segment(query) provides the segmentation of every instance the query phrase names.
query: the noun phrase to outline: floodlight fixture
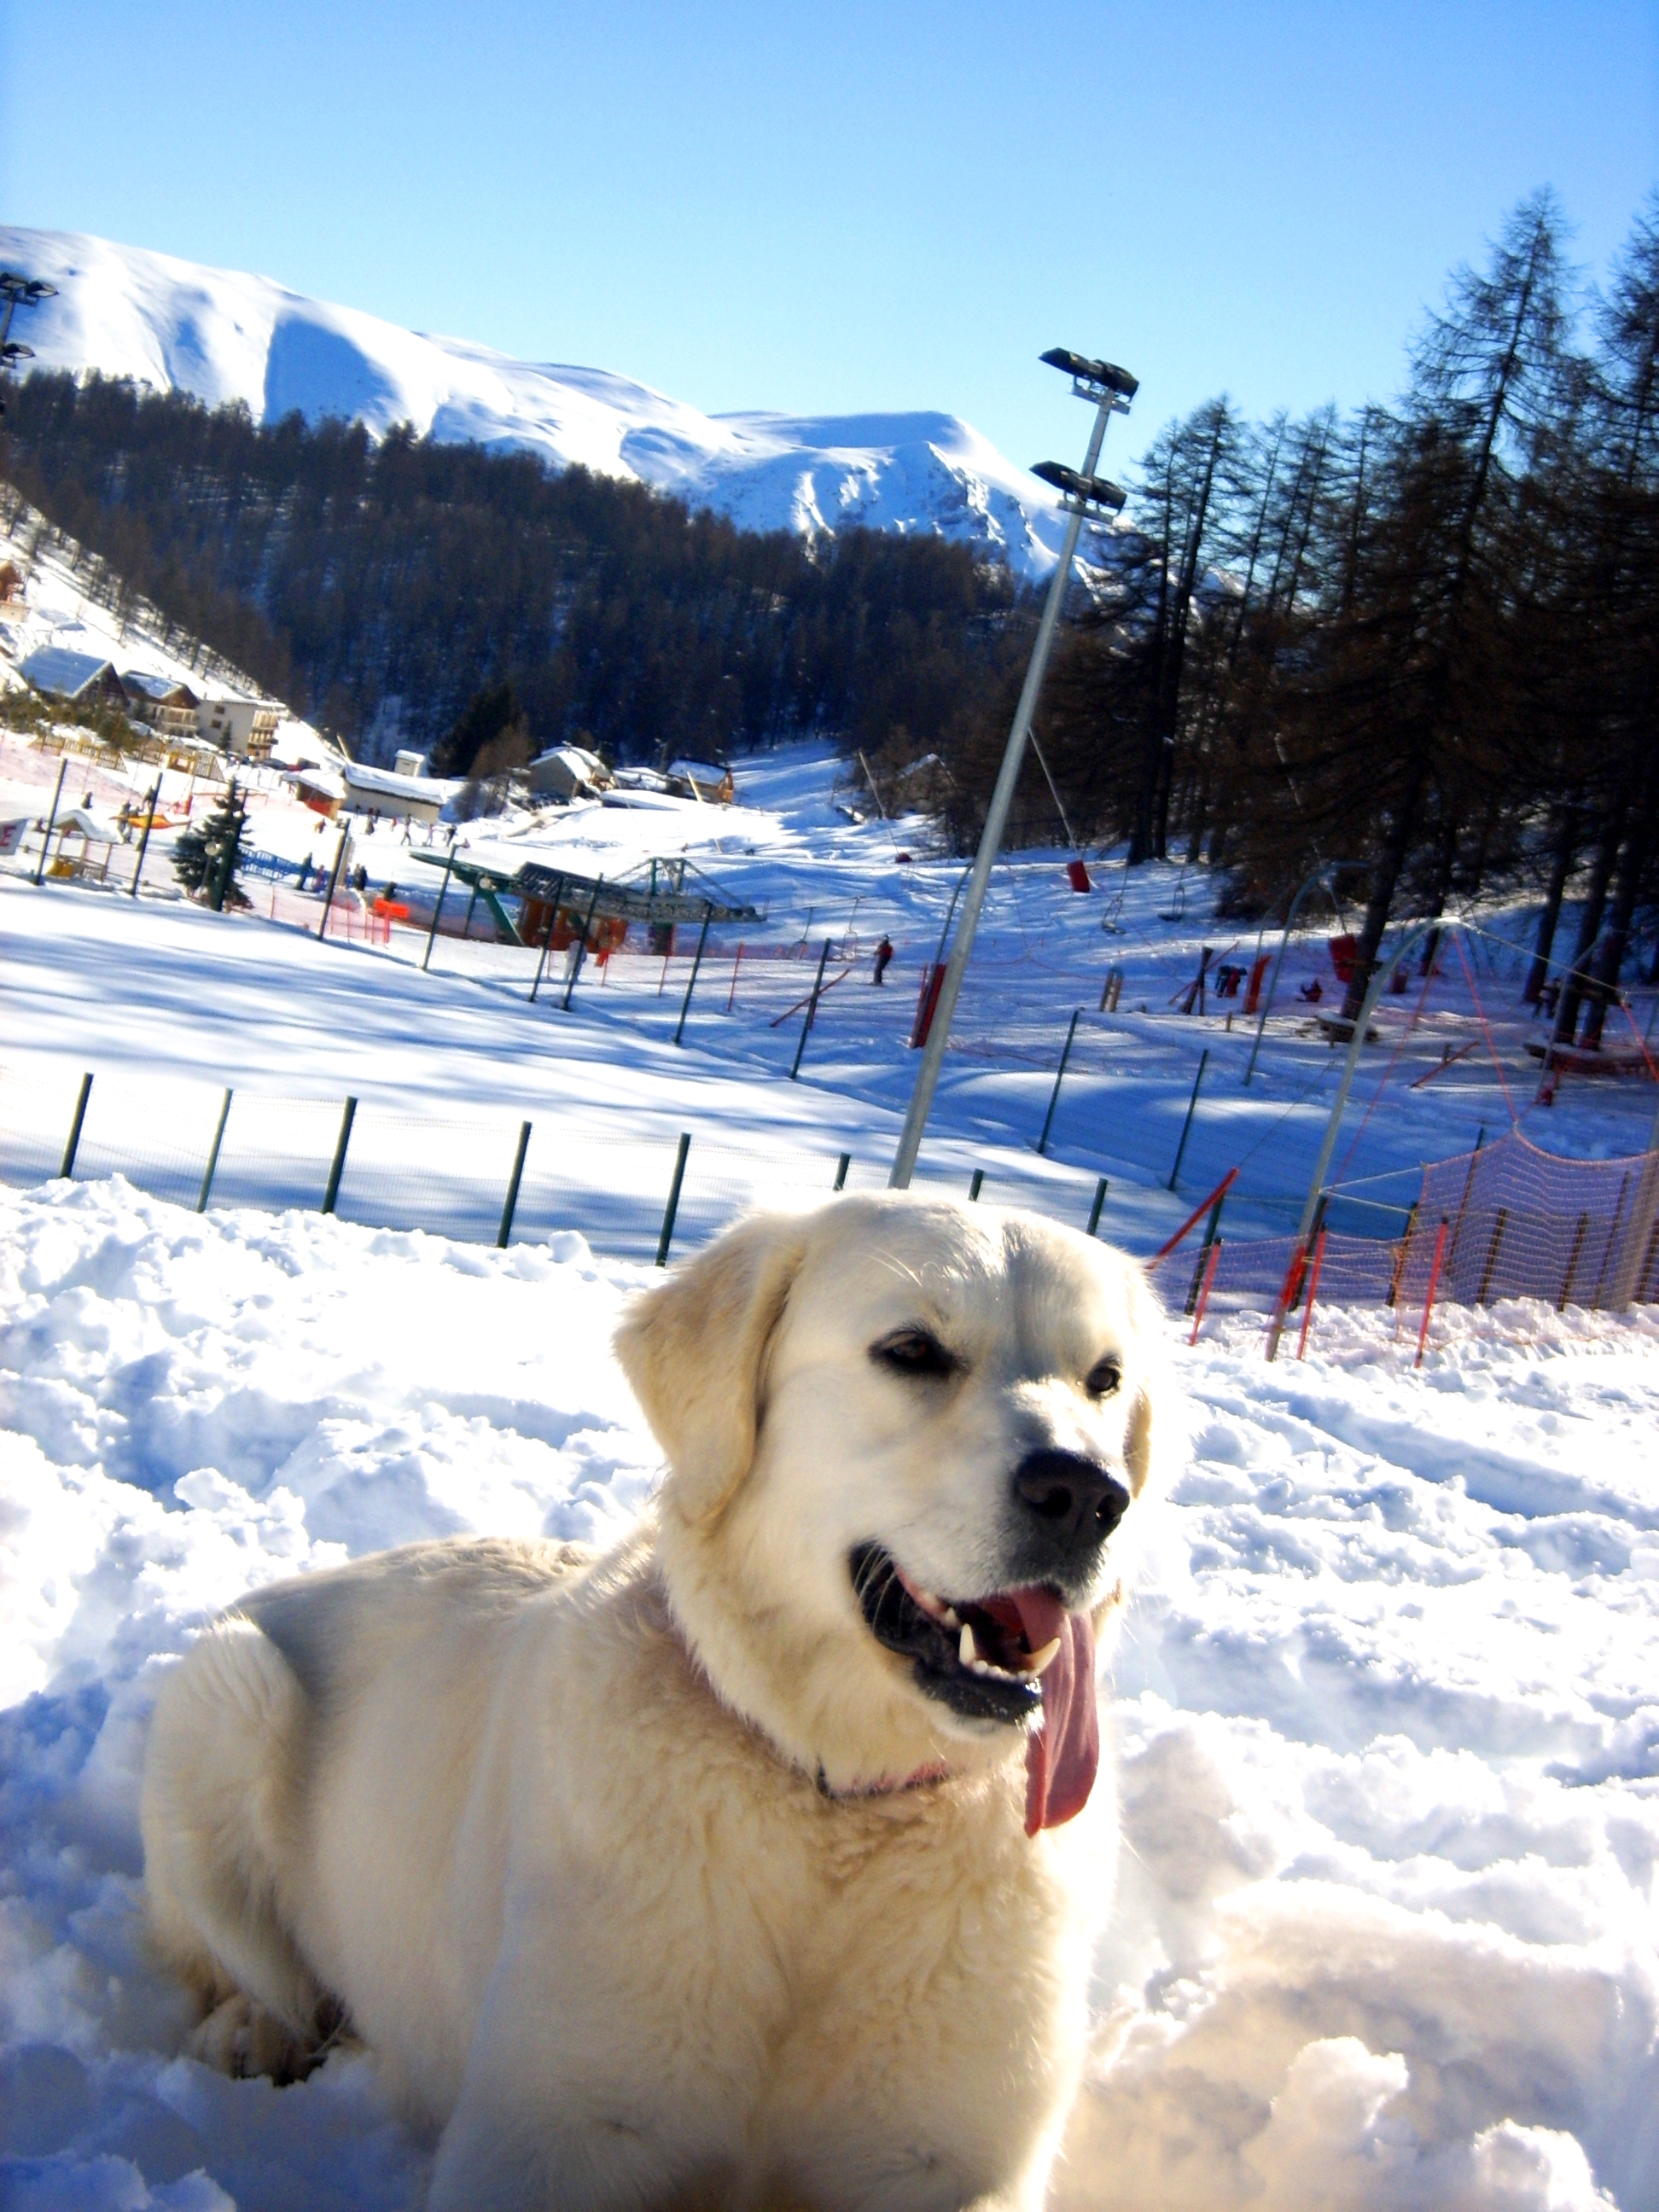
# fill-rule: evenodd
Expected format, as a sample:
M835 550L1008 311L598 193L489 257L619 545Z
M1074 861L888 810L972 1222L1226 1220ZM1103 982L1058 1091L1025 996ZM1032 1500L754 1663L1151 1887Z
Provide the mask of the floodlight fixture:
M0 367L9 366L14 362L34 357L33 349L21 342L8 341L0 346Z
M57 294L57 288L46 281L25 276L20 273L9 270L0 270L0 293L17 304L32 305Z
M1075 395L1099 404L1107 400L1114 411L1126 412L1139 387L1139 380L1115 364L1085 357L1069 349L1059 347L1048 349L1040 356L1042 362L1072 376Z
M1064 494L1068 512L1073 501L1081 512L1098 507L1116 514L1126 504L1127 492L1112 481L1090 474L1085 474L1054 461L1043 461L1031 465L1030 473Z

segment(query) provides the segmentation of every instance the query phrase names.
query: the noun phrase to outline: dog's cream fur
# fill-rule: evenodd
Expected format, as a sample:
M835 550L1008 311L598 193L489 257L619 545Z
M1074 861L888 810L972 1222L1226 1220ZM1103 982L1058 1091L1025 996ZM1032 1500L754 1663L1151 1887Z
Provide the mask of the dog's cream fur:
M339 2007L415 2117L441 2130L431 2212L562 2207L862 2209L901 2212L1038 2207L1082 2058L1091 1938L1109 1898L1114 1820L1108 1776L1073 1822L1027 1838L1022 1734L958 1718L872 1636L851 1589L847 1556L864 1539L882 1543L916 1582L963 1596L1003 1586L998 1547L1012 1467L1034 1448L1085 1451L1144 1492L1160 1434L1154 1308L1135 1268L1106 1247L1030 1217L933 1199L846 1197L810 1217L756 1216L634 1304L617 1349L668 1460L653 1515L613 1551L483 1540L414 1546L261 1593L204 1634L161 1695L142 1798L148 1895L157 1941L204 2002L198 2053L246 2070L298 2071ZM896 1378L869 1356L885 1332L927 1326L965 1364L945 1384ZM1133 1510L1100 1568L1097 1617L1113 1604ZM1097 1401L1083 1382L1103 1352L1121 1359L1122 1389Z

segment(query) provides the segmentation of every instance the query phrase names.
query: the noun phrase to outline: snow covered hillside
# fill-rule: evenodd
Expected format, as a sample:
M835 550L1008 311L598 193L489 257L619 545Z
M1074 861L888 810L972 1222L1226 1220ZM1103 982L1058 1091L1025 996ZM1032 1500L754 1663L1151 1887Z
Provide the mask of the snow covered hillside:
M240 399L262 422L289 414L358 418L376 435L404 421L437 440L530 448L555 463L641 482L728 515L744 529L811 532L854 525L961 539L1038 579L1052 569L1062 528L1056 495L957 418L940 412L811 418L753 411L711 416L603 369L520 362L464 340L411 333L362 312L307 299L265 277L215 269L86 235L0 226L0 262L58 285L59 296L20 318L15 333L33 347L39 366L129 377L161 390L182 389L216 406Z

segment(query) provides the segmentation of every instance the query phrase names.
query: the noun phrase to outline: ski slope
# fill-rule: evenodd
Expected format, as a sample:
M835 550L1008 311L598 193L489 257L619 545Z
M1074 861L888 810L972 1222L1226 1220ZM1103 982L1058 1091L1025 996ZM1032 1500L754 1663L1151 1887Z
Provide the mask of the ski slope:
M883 1182L915 1062L902 1039L962 864L927 851L921 823L866 820L831 755L806 746L738 764L738 807L580 808L467 826L467 852L603 873L681 856L766 913L754 961L722 931L673 1042L691 958L630 954L529 1000L532 956L485 940L401 929L386 945L316 939L319 901L252 879L254 912L216 917L168 896L165 838L153 842L144 893L49 883L0 862L0 1109L9 1189L0 1190L0 2202L25 2208L417 2208L428 2156L383 2104L367 2062L337 2058L301 2087L222 2081L181 2057L179 2000L143 1954L135 1801L145 1721L161 1674L206 1616L252 1584L414 1537L475 1528L605 1540L650 1492L655 1451L606 1349L611 1327L647 1263L678 1132L692 1132L684 1244L750 1194L795 1205L822 1196L842 1150L854 1183ZM1096 2057L1055 2192L1058 2207L1305 2212L1659 2212L1659 1323L1500 1305L1434 1337L1420 1371L1384 1316L1322 1308L1305 1361L1263 1362L1258 1316L1213 1315L1195 1349L1172 1324L1193 1442L1111 1670L1127 1849L1112 1924L1095 1960ZM1334 1059L1295 991L1330 968L1322 931L1297 941L1254 1084L1224 1012L1170 1012L1204 945L1226 945L1196 877L1104 864L1078 896L1056 850L1000 867L923 1160L924 1176L1074 1218L1107 1173L1106 1231L1147 1252L1239 1153L1255 1145L1241 1220L1282 1226L1322 1130ZM1498 1067L1473 1055L1434 1073L1480 995L1509 1083L1526 1063L1513 1006L1526 915L1486 914L1470 976L1454 960L1387 1015L1344 1129L1345 1174L1399 1178L1506 1111ZM1553 1109L1514 1096L1541 1142L1601 1156L1638 1149L1652 1119L1644 1090L1569 1088ZM1095 1005L1108 966L1123 973L1119 1016L1073 1052L1048 1156L1034 1152L1072 1008ZM250 842L270 851L331 853L335 834L259 778ZM494 1210L521 1119L535 1127L516 1241L494 1249ZM792 1083L800 997L824 938L849 945ZM377 884L439 874L384 827L356 846ZM338 1218L315 1211L346 1092L361 1106ZM189 1210L223 1087L235 1088L219 1204ZM95 1075L75 1182L50 1181L82 1070ZM6 738L0 781L44 796L56 763ZM1212 1055L1177 1189L1166 1180L1200 1054ZM870 947L884 929L899 948L886 989L868 983ZM576 1189L605 1189L609 1209L577 1218Z
M58 297L27 312L26 337L40 367L128 378L156 389L186 391L214 408L240 400L262 423L297 411L313 422L328 416L360 420L375 437L404 422L434 440L534 451L553 464L644 483L757 531L785 530L808 534L853 526L957 538L1037 580L1053 569L1063 528L1056 495L955 416L933 412L807 417L757 411L709 416L614 373L575 366L522 363L463 339L412 333L357 310L310 300L265 277L212 268L82 234L0 226L0 262L57 285Z

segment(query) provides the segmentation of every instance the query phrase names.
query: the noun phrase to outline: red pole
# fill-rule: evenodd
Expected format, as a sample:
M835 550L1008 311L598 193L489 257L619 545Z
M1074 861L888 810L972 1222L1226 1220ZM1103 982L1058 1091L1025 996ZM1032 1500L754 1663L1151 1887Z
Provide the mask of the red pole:
M1316 1245L1304 1307L1304 1317L1299 1337L1297 1356L1299 1361L1304 1358L1311 1316L1318 1285L1327 1233L1322 1225Z
M744 951L744 945L740 942L734 958L733 973L728 999L727 1013L732 1011L739 967Z
M1426 1292L1414 1366L1420 1368L1448 1233L1448 1221L1443 1217L1439 1225Z
M1195 1310L1194 1323L1188 1346L1196 1344L1221 1250L1222 1240L1218 1237L1212 1244Z
M1164 1258L1176 1247L1199 1220L1230 1188L1241 1170L1236 1166L1229 1170L1219 1184L1200 1201L1176 1231L1153 1256L1152 1265Z
M1285 1319L1297 1295L1307 1264L1308 1249L1305 1241L1298 1241L1289 1264L1269 1324L1265 1357L1271 1362L1275 1359Z

